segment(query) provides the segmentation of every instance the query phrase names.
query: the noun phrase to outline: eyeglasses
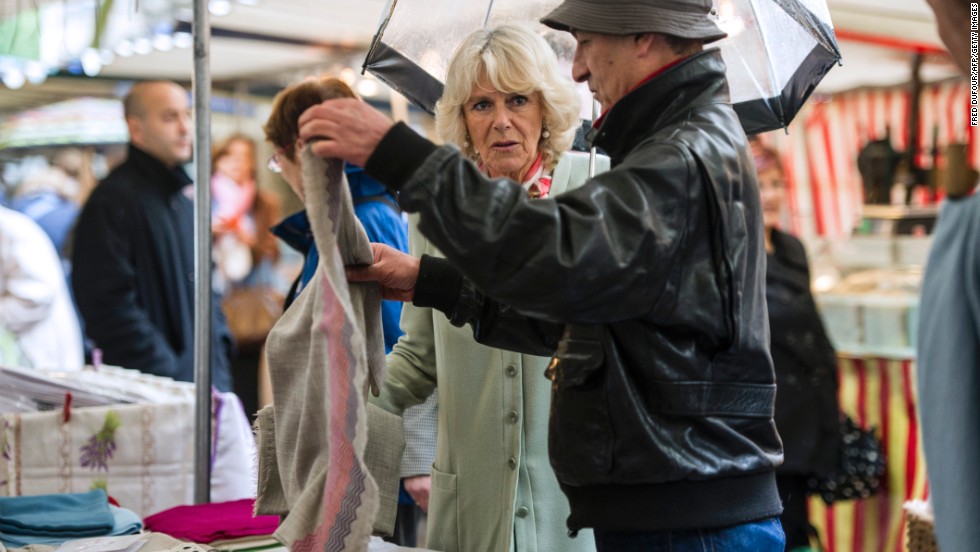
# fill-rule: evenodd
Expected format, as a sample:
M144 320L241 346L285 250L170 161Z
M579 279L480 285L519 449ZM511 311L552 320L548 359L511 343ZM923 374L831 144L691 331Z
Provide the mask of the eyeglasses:
M280 156L283 155L286 149L291 147L295 144L289 144L289 145L279 149L270 157L267 163L267 169L273 173L278 174L282 173L282 167L281 160Z

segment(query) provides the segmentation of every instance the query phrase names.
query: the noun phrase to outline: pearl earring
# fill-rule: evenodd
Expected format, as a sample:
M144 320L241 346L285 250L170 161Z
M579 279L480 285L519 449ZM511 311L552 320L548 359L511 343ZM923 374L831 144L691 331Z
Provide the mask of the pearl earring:
M470 136L467 134L464 140L463 145L464 148L468 148L471 147Z
M550 138L551 135L550 131L545 128L542 133L541 136L543 139L547 139Z

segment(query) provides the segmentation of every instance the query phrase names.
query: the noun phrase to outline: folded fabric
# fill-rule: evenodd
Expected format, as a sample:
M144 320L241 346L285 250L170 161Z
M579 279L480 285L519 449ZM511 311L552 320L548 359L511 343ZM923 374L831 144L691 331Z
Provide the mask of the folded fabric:
M223 552L249 552L283 547L272 535L257 535L237 538L233 539L221 539L208 543L210 547Z
M126 508L117 507L110 504L109 508L112 513L114 520L114 524L110 536L117 536L135 534L141 531L143 527L143 523L139 516L133 511Z
M258 535L271 535L279 525L279 516L253 516L254 499L244 499L235 501L175 507L148 517L144 520L146 529L167 534L174 537L198 543L210 543L216 540Z
M66 534L55 536L50 536L19 534L11 534L0 531L0 541L5 547L18 548L34 545L60 546L64 542L89 536L115 536L135 534L140 532L142 528L142 523L137 514L130 510L114 506L106 502L111 522L109 528L97 535L75 535ZM48 515L54 517L59 514L52 513ZM0 512L0 518L4 517Z
M12 497L0 497L0 533L7 535L22 535L73 538L105 535L113 529L113 519L106 494L100 488L86 493L40 495Z
M135 552L143 547L146 543L148 534L135 534L131 535L93 537L67 541L53 552ZM38 546L32 546L31 549L33 551Z

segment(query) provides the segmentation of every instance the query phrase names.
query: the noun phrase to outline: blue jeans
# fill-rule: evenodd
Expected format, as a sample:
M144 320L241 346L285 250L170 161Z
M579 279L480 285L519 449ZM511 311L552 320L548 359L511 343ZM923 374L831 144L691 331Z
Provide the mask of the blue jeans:
M622 532L593 529L598 552L784 552L785 538L779 518L771 518L766 520L718 530L673 530L642 532Z

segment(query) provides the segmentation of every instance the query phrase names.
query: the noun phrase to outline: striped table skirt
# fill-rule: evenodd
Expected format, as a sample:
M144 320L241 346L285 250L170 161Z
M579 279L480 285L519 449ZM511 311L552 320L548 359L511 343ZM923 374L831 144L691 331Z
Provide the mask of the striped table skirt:
M900 552L905 550L905 529L902 505L906 500L926 497L928 492L925 464L920 442L918 421L916 415L915 363L909 359L859 358L839 358L839 395L841 408L863 427L873 426L881 439L887 456L887 470L882 491L866 500L842 502L829 507L817 497L811 497L809 507L810 522L816 526L827 552Z

